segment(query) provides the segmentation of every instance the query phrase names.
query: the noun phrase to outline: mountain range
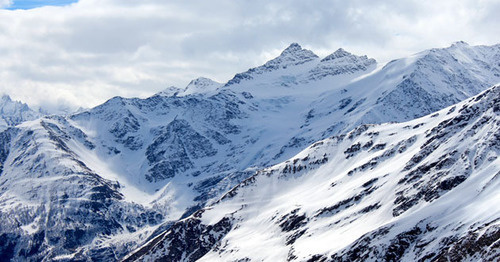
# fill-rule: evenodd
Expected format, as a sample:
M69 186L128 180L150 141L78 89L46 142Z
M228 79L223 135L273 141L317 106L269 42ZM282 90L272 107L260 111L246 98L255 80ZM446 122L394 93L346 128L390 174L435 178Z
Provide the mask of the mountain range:
M380 66L371 58L352 54L341 48L322 59L294 42L276 58L239 74L224 84L205 78L194 79L185 89L173 87L145 99L116 97L97 107L76 114L27 117L8 122L0 136L0 258L15 261L31 260L80 261L95 260L146 260L165 259L170 261L321 260L347 261L356 260L425 260L454 258L495 258L498 254L498 209L490 208L498 198L499 146L499 88L493 86L500 81L500 46L470 46L462 41L447 48L427 50Z
M500 143L500 86L495 86L472 98L432 114L409 122L375 125L362 125L349 132L318 141L285 162L260 170L221 197L217 202L196 212L188 218L179 221L131 255L126 261L378 261L494 261L500 254L498 243L500 232L499 209Z

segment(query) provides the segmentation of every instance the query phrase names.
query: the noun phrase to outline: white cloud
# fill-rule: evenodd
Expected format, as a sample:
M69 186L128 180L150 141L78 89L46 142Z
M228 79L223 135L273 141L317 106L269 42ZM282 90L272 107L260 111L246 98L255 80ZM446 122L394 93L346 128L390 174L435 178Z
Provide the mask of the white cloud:
M267 1L262 0L246 1L214 0L173 1L155 0L82 0L78 3L63 7L46 7L29 10L0 10L0 93L6 93L33 105L47 105L68 104L78 106L94 106L113 96L148 96L170 85L185 86L192 78L203 76L226 82L237 72L264 63L266 59L276 55L291 42L298 42L324 56L340 47L358 54L366 54L380 61L385 61L433 47L443 47L461 39L472 44L494 44L500 42L499 18L500 4L497 0L389 1L357 0L351 1L327 0L301 1L297 0ZM0 0L0 6L5 5L8 1Z
M0 0L0 8L6 8L12 5L12 0Z

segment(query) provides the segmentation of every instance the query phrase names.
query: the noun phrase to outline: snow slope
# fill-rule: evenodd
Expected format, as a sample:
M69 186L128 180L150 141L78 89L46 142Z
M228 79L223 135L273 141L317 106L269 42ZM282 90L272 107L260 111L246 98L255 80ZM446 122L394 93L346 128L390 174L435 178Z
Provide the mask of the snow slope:
M10 128L0 133L0 213L5 222L0 228L0 255L18 260L48 258L53 260L80 259L114 260L122 257L138 245L168 229L174 222L215 201L223 194L258 170L285 161L316 141L345 132L360 125L409 120L443 108L477 93L500 81L499 66L500 46L468 46L461 42L448 48L430 50L380 66L371 58L351 54L341 48L323 59L293 43L279 56L263 65L239 74L223 85L205 78L195 79L184 89L172 87L147 99L116 97L97 107L73 115L46 117ZM89 213L89 205L96 205L99 209ZM68 206L66 198L72 199L74 204ZM36 247L26 251L26 243Z
M472 98L427 116L409 122L377 125L362 125L347 133L317 142L287 161L259 171L227 193L214 205L207 207L180 221L128 257L126 261L360 261L480 260L491 261L499 257L498 241L500 234L499 179L500 169L500 86L495 86Z

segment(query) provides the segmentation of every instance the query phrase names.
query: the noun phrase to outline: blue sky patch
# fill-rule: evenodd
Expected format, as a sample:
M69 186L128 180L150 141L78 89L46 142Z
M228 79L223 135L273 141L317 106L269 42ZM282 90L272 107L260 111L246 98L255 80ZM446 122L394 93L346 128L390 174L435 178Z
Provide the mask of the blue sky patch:
M9 7L5 8L10 10L23 9L31 9L39 7L48 6L62 6L77 2L79 0L14 0L12 4Z

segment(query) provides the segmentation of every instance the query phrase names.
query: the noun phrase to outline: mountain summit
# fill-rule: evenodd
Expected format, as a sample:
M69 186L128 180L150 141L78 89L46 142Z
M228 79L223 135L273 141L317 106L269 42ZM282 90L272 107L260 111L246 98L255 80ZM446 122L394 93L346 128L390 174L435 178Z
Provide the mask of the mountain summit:
M336 59L348 56L352 56L352 54L346 51L342 48L340 48L333 53L329 55L321 60L322 62Z
M223 85L219 83L208 78L203 77L199 77L199 78L192 80L186 87L183 93L182 92L183 95L196 94L203 94L215 91Z
M296 67L297 66L302 65L312 61L316 61L319 57L311 51L303 48L297 43L293 43L282 51L279 56L267 62L263 65L255 68L252 68L247 71L242 73L236 74L234 78L229 81L226 85L228 86L239 83L244 80L252 79L258 75L271 73L274 71L283 70Z
M341 48L330 55L321 60L318 56L311 51L303 48L297 43L293 43L288 47L277 57L267 62L263 65L235 75L225 86L229 86L251 80L255 78L259 75L266 75L266 77L259 77L267 83L277 84L288 87L315 81L328 77L342 75L359 75L365 72L375 69L376 64L375 60L366 56L358 56L350 53Z
M313 60L319 57L311 51L303 48L297 43L293 43L288 47L276 58L271 60L264 64L264 67L268 69L273 70L281 68L286 68L289 66L293 66L302 64Z

